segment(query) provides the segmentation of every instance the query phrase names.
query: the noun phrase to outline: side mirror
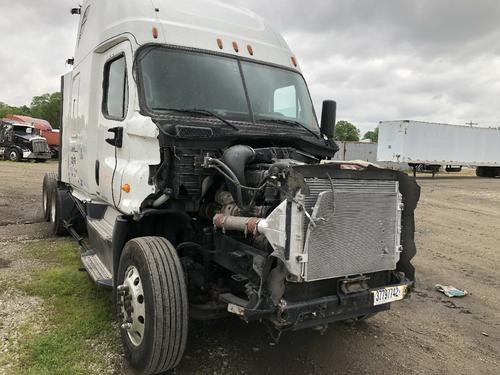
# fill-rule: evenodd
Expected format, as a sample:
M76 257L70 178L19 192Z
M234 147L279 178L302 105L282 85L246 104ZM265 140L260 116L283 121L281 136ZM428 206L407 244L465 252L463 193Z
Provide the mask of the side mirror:
M336 116L336 102L332 100L325 100L323 103L320 129L322 134L328 138L333 140L335 132Z

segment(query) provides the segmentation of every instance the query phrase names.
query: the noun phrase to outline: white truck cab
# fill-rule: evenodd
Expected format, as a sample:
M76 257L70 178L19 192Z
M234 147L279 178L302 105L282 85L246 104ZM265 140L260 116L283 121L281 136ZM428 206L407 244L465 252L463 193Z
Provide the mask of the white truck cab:
M410 262L415 253L413 214L420 192L413 179L399 172L331 160L338 148L333 140L336 103L325 100L320 125L297 60L281 35L255 13L211 0L105 0L88 0L71 12L81 16L72 71L62 77L63 102L59 175L47 175L44 181L44 210L56 234L72 234L82 246L82 261L90 276L100 285L111 289L117 303L123 344L130 364L142 374L154 374L173 368L179 363L185 348L189 315L196 319L213 319L235 314L245 321L267 321L279 337L282 331L321 326L335 321L365 317L390 308L390 303L405 298L414 284L414 270Z

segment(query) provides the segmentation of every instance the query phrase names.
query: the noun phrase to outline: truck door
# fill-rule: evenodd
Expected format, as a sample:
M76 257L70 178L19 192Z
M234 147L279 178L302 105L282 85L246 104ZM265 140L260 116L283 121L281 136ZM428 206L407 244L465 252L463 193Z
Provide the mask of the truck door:
M121 183L123 172L128 160L128 152L125 147L124 135L127 121L133 112L130 97L130 82L132 82L132 55L130 43L126 41L119 44L104 53L102 69L102 85L101 110L99 116L97 134L97 152L94 159L94 175L97 195L114 207L118 207L122 196Z
M80 79L81 73L74 69L71 82L71 89L68 114L65 126L65 131L68 138L68 144L67 157L61 158L62 162L67 162L68 180L73 186L80 188L85 188L86 174L85 166L82 165L85 159L84 148L84 141L86 138L85 116L80 111Z

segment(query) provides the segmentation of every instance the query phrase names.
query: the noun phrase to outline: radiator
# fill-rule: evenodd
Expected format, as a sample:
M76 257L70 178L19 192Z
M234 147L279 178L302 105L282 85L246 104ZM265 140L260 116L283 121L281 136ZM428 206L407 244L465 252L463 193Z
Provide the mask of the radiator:
M348 276L395 269L401 250L400 244L402 200L397 181L375 180L335 180L311 178L306 180L310 193L305 199L304 205L307 212L304 217L305 229L304 253L307 259L303 267L303 276L305 281L309 281Z

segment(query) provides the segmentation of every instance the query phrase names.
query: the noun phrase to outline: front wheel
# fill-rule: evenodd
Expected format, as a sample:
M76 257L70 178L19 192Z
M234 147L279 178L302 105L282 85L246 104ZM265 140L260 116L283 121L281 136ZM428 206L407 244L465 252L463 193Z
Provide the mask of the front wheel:
M14 148L9 151L9 160L14 162L18 162L21 161L22 157L20 151Z
M187 292L183 270L175 249L165 238L157 237L142 237L131 240L125 245L120 260L117 278L118 310L121 326L121 336L126 356L130 364L142 374L147 375L160 373L176 367L182 358L186 345L188 329L188 303Z

